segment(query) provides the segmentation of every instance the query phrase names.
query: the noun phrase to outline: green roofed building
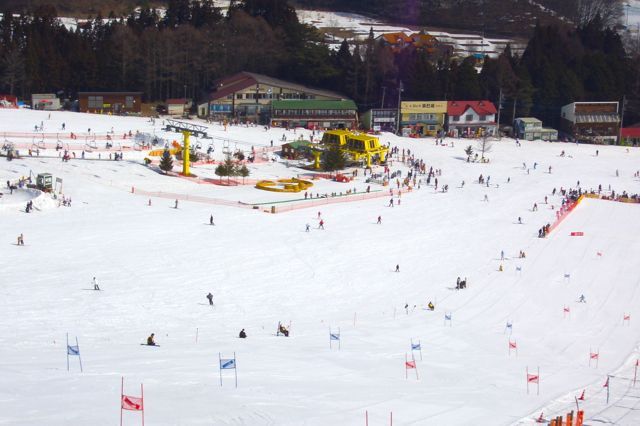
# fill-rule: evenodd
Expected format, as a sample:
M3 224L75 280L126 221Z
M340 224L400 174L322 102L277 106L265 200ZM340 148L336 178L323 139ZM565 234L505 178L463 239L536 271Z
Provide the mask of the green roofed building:
M271 126L288 128L301 127L312 129L355 129L357 126L357 108L355 102L348 100L316 100L276 100L272 101L271 110Z

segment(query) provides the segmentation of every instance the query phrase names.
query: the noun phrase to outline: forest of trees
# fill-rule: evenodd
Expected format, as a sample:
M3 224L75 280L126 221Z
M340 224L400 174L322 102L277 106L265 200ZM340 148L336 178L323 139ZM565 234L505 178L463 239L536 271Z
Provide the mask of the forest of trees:
M535 115L551 125L555 125L561 105L578 100L628 100L625 122L639 122L639 105L633 100L640 99L640 48L633 53L626 52L618 33L608 28L598 15L577 27L536 25L522 57L514 56L509 48L497 59L486 59L479 74L473 59L435 61L423 51L407 48L396 54L370 37L354 47L344 42L338 51L329 50L316 30L299 22L294 9L284 0L235 0L226 17L210 1L170 0L164 17L149 8L121 19L103 20L100 16L71 31L58 22L54 8L41 6L16 18L6 11L0 25L0 91L29 99L31 93L57 93L72 100L79 90L135 90L144 92L146 101L159 101L172 97L182 97L186 87L187 96L204 100L217 79L242 70L261 73L311 86L340 91L357 102L361 110L382 106L396 107L400 88L404 100L488 99L496 102L502 90L503 123L509 123L512 115Z

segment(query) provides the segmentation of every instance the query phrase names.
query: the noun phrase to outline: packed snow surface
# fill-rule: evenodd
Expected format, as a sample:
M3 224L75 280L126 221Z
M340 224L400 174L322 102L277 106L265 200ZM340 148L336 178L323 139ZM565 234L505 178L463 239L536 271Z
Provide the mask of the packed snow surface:
M351 184L315 179L312 201L299 194L268 193L247 185L224 187L161 174L141 162L147 152L134 150L124 132L147 132L170 141L181 136L161 131L162 120L55 112L0 110L0 138L21 147L22 158L0 162L0 182L45 172L62 179L62 196L73 199L70 207L42 203L29 215L23 210L29 195L3 188L0 226L2 270L0 289L0 425L111 425L119 423L121 376L127 395L138 396L144 383L145 422L154 425L363 425L366 411L371 425L388 424L391 411L395 425L524 424L569 412L584 388L587 423L640 424L638 391L632 384L640 328L638 260L640 253L640 205L586 199L545 239L537 238L539 227L553 222L562 198L552 188L580 188L638 192L639 149L526 141L519 147L509 138L493 142L489 163L467 163L464 148L476 140L445 139L445 147L431 139L407 139L383 133L380 141L399 147L390 171L409 172L401 160L403 149L441 172L438 191L421 176L420 188L398 194L394 178L394 207L389 207L390 196L321 206L314 194L389 191L389 187L365 182L362 169ZM204 124L215 139L196 139L204 151L210 143L218 160L226 148L256 152L311 132ZM250 164L251 179L289 177L307 172L266 152L267 161ZM27 134L40 124L77 157L63 163L60 152ZM123 152L124 161L110 161L102 138L113 128L113 144ZM66 370L66 333L73 345L78 337L83 373L75 356ZM237 357L237 389L233 370L223 370L221 387L218 357L228 358ZM412 360L411 342L421 344L421 352L413 351L418 369L405 371L405 356ZM526 386L525 369L540 373L540 386ZM195 175L215 177L212 164L192 168ZM274 214L265 213L272 206L296 205L296 210ZM275 336L278 321L290 326L290 337ZM140 421L139 412L124 412L125 425ZM468 279L468 289L454 291L457 276ZM154 332L159 347L140 346ZM490 186L477 184L479 175L490 176ZM610 404L603 383L610 374ZM329 331L341 336L330 348ZM256 210L239 203L266 203ZM204 297L210 291L214 296L213 308ZM163 193L163 197L141 196L143 192ZM92 291L94 276L103 291ZM21 232L26 245L14 245ZM433 313L425 308L430 300L436 305ZM517 344L517 353L509 350L509 340ZM599 354L598 363L590 359L590 352ZM248 339L236 337L245 328Z

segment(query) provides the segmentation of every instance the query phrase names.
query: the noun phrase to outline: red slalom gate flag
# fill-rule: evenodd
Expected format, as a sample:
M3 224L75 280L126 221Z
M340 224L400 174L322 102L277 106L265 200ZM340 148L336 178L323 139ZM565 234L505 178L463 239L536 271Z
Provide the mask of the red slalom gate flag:
M593 359L598 359L599 357L599 353L590 353L590 358Z
M416 361L406 361L405 365L407 369L415 369L416 367Z
M603 386L603 387L608 388L609 386L609 377L607 377L607 379L604 385Z
M602 257L603 253L602 255L602 252L597 252L597 256Z
M576 398L579 400L584 401L585 399L585 390L583 390L580 396L581 397Z
M527 374L527 381L530 383L539 383L539 375Z
M126 410L137 411L143 411L143 398L134 397L125 395L122 395L121 408Z
M516 342L513 342L509 341L509 348L512 349L517 349L517 345Z
M623 321L630 321L630 314L624 314L623 317Z
M568 313L570 312L570 308L565 306L563 310L565 312L563 313Z

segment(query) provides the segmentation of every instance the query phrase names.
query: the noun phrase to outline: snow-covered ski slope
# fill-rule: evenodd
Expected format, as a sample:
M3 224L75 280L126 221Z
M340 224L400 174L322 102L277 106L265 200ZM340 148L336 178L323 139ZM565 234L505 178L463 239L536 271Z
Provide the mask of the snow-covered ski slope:
M246 208L182 201L175 210L173 199L131 195L131 188L244 202L283 201L301 196L261 192L249 185L229 188L163 176L140 164L145 152L125 151L125 161L106 161L107 151L93 150L64 164L52 148L11 162L0 160L0 182L46 171L63 179L64 195L72 198L72 207L54 207L44 202L30 215L22 211L28 195L3 190L0 229L0 425L111 425L119 423L120 378L125 376L125 393L136 396L144 382L145 422L155 425L361 425L368 410L370 425L387 424L391 411L395 425L529 424L543 411L546 418L575 409L574 398L586 388L585 406L588 425L605 418L616 424L632 425L640 423L635 390L630 388L640 331L638 260L640 253L640 205L586 199L545 239L536 238L539 227L552 221L562 199L551 190L577 186L640 193L640 181L633 176L640 167L640 152L633 148L588 146L562 143L494 141L489 164L465 163L464 147L475 142L455 139L454 146L436 146L433 139L415 140L382 135L382 141L408 150L443 172L438 185L449 184L449 193L435 192L432 184L395 198L395 208L388 207L389 197L270 214ZM57 113L0 110L0 135L29 131L43 120L46 133L66 125L66 132L153 131L146 119ZM307 131L231 127L226 133L220 125L209 126L220 157L224 138L247 142L243 149L277 144L283 133L291 139ZM363 182L362 173L350 184L317 180L311 191L321 193L389 189ZM293 176L304 171L278 161L250 165L252 178ZM66 370L65 333L79 340L84 372L80 374L77 357ZM405 380L404 361L412 340L422 344L422 360L416 351L419 381L412 369ZM221 388L217 356L229 357L237 355L238 389L231 369L224 372ZM540 396L533 384L526 392L525 369L540 369ZM278 321L291 325L291 337L275 337ZM329 329L341 335L340 350L329 347ZM458 276L469 279L467 290L452 291ZM139 346L152 331L161 347ZM610 406L602 383L612 374ZM213 176L212 166L194 168L194 174ZM125 425L140 421L138 414L125 411ZM598 367L589 364L589 351L599 351ZM491 176L490 187L476 183L479 175ZM25 247L14 245L18 234L24 233ZM396 159L390 170L409 170ZM94 275L103 291L90 291ZM518 353L508 351L509 338L517 343ZM213 292L215 307L210 307L204 295ZM325 222L325 230L318 229L318 210ZM249 334L246 340L236 338L242 327ZM430 300L436 305L434 313L424 309ZM584 231L583 237L568 236L573 231Z

